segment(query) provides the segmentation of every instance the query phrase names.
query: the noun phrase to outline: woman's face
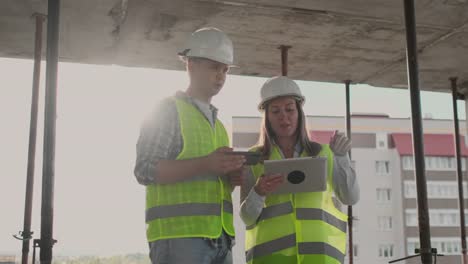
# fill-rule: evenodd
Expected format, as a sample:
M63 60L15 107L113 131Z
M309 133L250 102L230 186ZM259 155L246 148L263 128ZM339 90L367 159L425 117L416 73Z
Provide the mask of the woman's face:
M272 129L276 137L295 137L297 129L298 123L298 111L295 98L294 97L288 96L273 99L268 103L266 111L267 119L270 123Z

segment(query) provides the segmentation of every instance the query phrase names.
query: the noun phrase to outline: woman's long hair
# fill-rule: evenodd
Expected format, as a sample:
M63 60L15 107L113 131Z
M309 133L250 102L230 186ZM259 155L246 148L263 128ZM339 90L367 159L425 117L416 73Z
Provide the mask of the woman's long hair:
M296 104L298 115L297 136L296 142L300 143L303 150L307 152L309 156L317 156L321 150L321 145L317 143L310 140L308 136L308 132L306 126L306 121L304 112L302 108L302 104L296 100ZM271 127L270 121L268 119L268 114L269 102L267 102L265 108L263 116L262 125L259 140L256 146L261 153L263 160L268 159L271 153L272 147L272 143L276 138L275 134Z

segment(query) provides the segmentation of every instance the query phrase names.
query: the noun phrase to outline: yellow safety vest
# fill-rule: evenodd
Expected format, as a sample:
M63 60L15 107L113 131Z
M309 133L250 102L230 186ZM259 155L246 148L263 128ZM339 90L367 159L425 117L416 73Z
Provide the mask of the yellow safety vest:
M229 183L225 182L219 175L206 175L194 176L188 180L172 184L154 184L146 187L146 210L147 238L149 242L164 239L173 238L196 237L215 238L219 237L224 229L227 234L234 236L233 217L233 209L231 195L232 189ZM209 154L218 148L229 145L229 140L225 129L221 122L217 119L214 128L197 108L182 99L175 98L183 142L183 148L176 160L189 159L204 156Z
M247 227L246 238L246 258L248 263L257 264L261 263L276 264L291 264L295 263L310 264L334 264L343 263L345 254L346 240L347 216L335 207L332 199L333 191L332 183L333 171L333 154L328 145L323 145L319 156L327 158L327 168L328 172L327 181L327 189L323 192L317 192L271 195L267 196L263 209L256 223L252 226ZM252 172L257 180L264 172L264 167L262 163L251 167ZM274 145L269 159L282 159L278 147ZM304 157L308 155L303 152L301 156Z

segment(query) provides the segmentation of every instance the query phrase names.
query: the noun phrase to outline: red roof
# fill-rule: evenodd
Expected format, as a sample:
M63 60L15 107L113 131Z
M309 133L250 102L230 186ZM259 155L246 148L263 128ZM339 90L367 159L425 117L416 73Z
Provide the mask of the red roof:
M424 149L425 155L430 156L455 156L454 136L450 134L425 134L423 139L424 145ZM412 134L408 133L393 133L391 134L397 150L400 155L413 155ZM466 157L468 154L468 150L465 144L464 137L460 135L460 141L461 155Z
M334 131L310 131L310 139L315 142L322 144L327 144L331 141L330 140L334 133Z

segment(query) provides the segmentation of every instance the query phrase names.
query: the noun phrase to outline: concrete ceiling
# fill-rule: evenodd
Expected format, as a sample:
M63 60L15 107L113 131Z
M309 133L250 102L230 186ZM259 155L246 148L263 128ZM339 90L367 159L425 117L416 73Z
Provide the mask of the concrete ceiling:
M405 33L403 11L403 0L236 0L229 1L197 0L62 0L60 27L60 60L82 63L107 64L182 70L183 66L177 59L176 52L182 47L190 33L199 27L214 26L226 32L233 40L235 47L235 61L241 68L234 70L234 74L269 77L280 73L281 67L279 45L290 45L289 56L289 76L295 79L331 82L340 82L349 79L356 83L366 83L374 86L403 88L407 85L405 51ZM420 82L422 90L449 91L449 77L458 76L460 83L468 83L468 0L415 0L418 35ZM46 13L47 0L1 0L0 5L0 57L33 58L34 20L30 16L35 12Z

